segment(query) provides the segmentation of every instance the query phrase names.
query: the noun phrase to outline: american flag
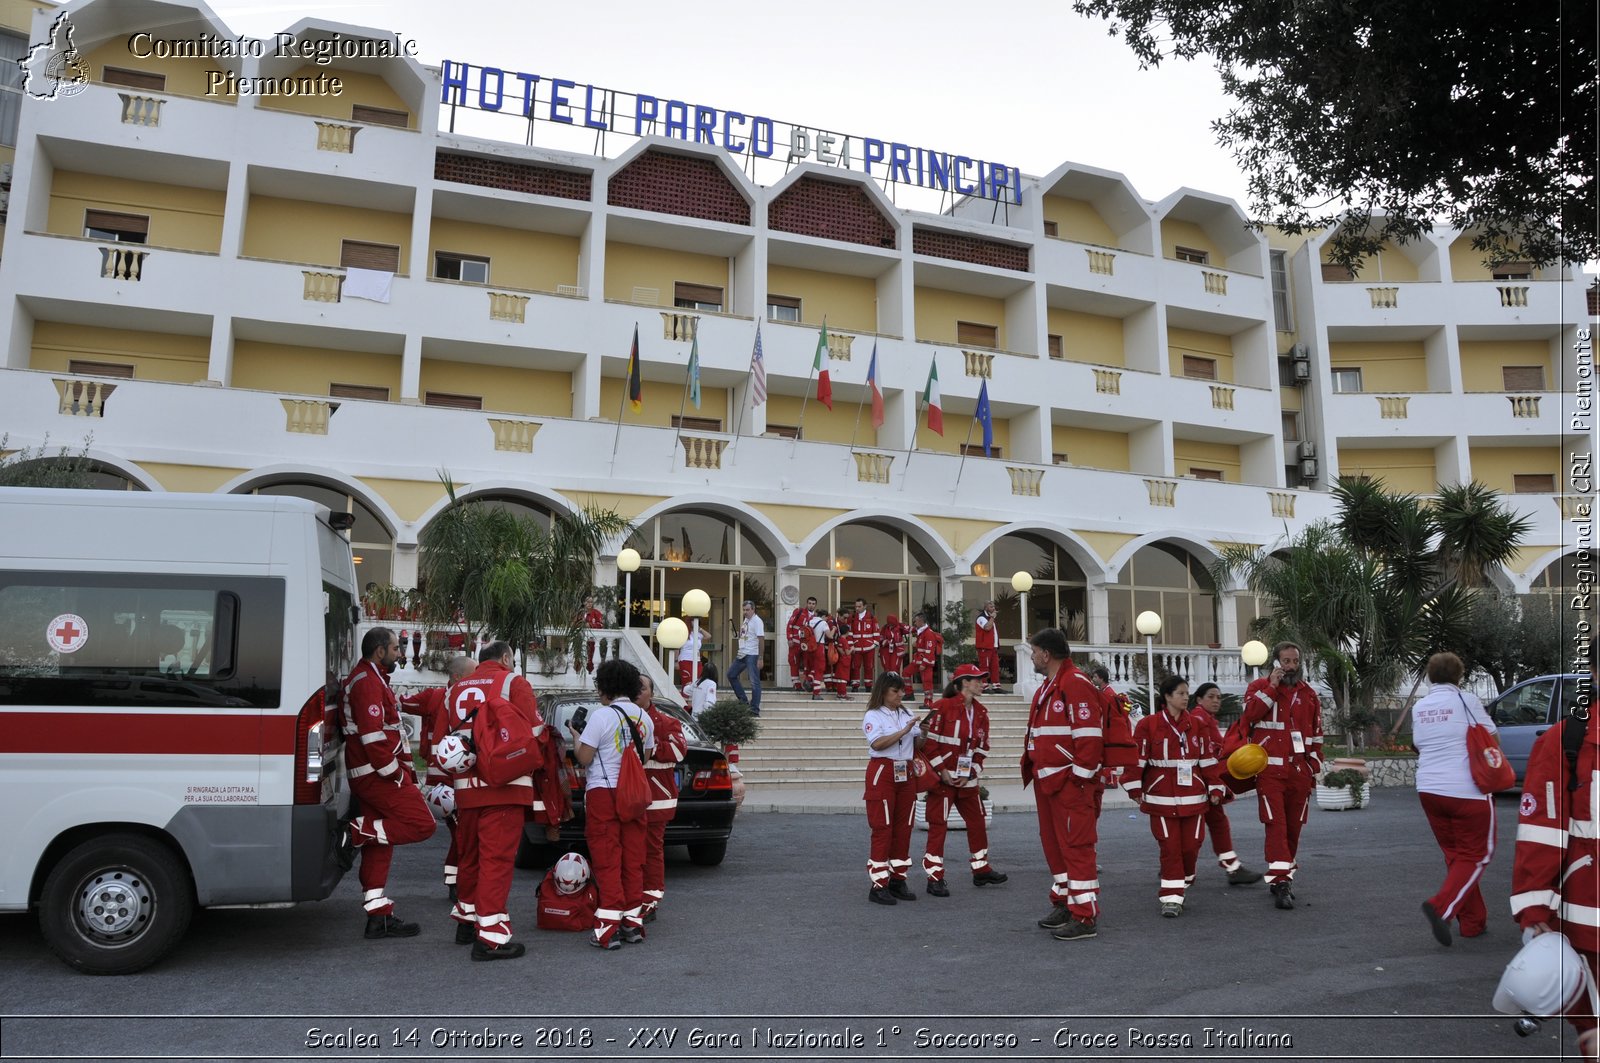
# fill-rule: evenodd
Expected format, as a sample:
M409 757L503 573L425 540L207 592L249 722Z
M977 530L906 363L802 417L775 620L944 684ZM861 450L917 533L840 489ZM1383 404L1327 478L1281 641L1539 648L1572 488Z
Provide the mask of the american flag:
M752 399L751 403L752 407L758 406L764 403L767 397L766 374L761 341L760 326L758 321L754 345L750 372L751 376L750 392Z

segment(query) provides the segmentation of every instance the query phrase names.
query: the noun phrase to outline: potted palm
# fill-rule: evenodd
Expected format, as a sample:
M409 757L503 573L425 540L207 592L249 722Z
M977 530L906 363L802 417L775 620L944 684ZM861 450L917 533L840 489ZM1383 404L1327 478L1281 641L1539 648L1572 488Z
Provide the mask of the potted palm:
M745 788L742 774L738 767L739 746L757 738L760 731L760 721L751 711L749 705L732 698L726 698L703 710L695 719L696 726L706 735L707 739L719 746L727 757L736 802L742 803Z
M1370 803L1371 785L1364 773L1351 767L1325 772L1316 787L1316 796L1319 809L1327 810L1361 809Z

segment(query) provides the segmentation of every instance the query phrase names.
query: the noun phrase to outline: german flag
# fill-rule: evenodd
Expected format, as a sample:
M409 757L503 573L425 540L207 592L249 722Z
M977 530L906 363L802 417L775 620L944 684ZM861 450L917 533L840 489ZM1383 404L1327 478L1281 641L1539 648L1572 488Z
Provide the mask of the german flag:
M636 323L627 369L627 396L632 409L636 413L641 412L643 404L642 385L640 371L638 327Z

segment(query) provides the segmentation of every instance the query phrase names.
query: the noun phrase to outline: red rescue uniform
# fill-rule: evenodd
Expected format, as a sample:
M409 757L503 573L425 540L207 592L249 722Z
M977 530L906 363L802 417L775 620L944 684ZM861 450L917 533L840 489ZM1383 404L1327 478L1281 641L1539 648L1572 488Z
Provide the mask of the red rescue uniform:
M915 680L921 679L925 703L931 705L935 697L934 686L939 657L943 654L944 644L942 636L930 626L925 625L915 630L910 673L907 677L906 695L910 697L914 695Z
M989 717L986 707L975 699L969 708L960 696L937 700L922 751L932 768L955 776L955 785L941 783L928 792L926 799L927 845L922 862L928 880L942 880L944 876L944 848L948 830L948 818L952 805L960 814L967 828L971 871L975 874L993 870L988 859L988 843L984 812L978 790L984 761L989 751Z
M655 912L664 896L664 838L666 827L676 814L678 795L677 769L687 755L687 741L678 718L647 704L645 709L652 723L654 742L644 766L651 799L647 809L642 915L647 919Z
M1205 813L1212 793L1220 796L1225 791L1218 774L1218 764L1191 712L1185 712L1176 719L1163 709L1142 719L1135 730L1139 762L1124 785L1127 792L1138 800L1141 808L1150 818L1151 831L1158 844L1160 859L1158 902L1182 906L1188 886L1194 881L1197 858L1204 834Z
M1066 907L1076 920L1092 926L1098 919L1097 822L1101 789L1098 780L1103 752L1102 703L1099 693L1071 661L1063 661L1054 677L1045 680L1034 694L1022 760L1023 785L1034 783L1043 851L1052 876L1051 903Z
M910 632L907 626L899 622L896 616L890 615L882 629L879 650L879 660L883 671L901 673L905 658L907 641Z
M879 646L881 634L877 619L870 611L858 611L850 616L849 623L852 639L851 660L849 674L850 688L868 690L874 679L874 659Z
M1565 934L1578 954L1588 965L1592 976L1600 980L1600 850L1600 713L1592 708L1576 762L1576 788L1569 789L1573 779L1563 746L1565 721L1549 729L1536 740L1529 757L1520 804L1510 903L1516 922L1525 929L1542 923ZM1586 994L1580 1011L1568 1013L1567 1018L1580 1034L1597 1026Z
M341 693L344 758L353 794L359 802L361 811L350 823L351 838L360 851L359 879L363 890L363 904L368 916L392 915L394 904L385 892L394 846L425 840L432 835L437 826L416 784L410 751L403 734L398 701L381 669L369 660L362 660L344 682Z
M1267 677L1251 682L1245 694L1242 718L1246 740L1264 746L1268 756L1268 765L1257 778L1258 813L1265 827L1265 857L1268 862L1267 879L1274 884L1291 882L1297 869L1298 843L1317 775L1321 772L1323 733L1318 695L1307 683L1274 686Z
M986 673L986 684L997 688L1000 684L1000 669L996 618L981 611L975 619L975 643L977 654L977 666Z
M491 786L472 768L456 777L460 862L456 904L451 914L456 921L476 925L478 941L486 948L496 948L511 942L513 930L507 910L515 859L530 811L543 815L545 803L537 799L534 776L520 776L507 785ZM538 712L535 694L526 679L497 661L487 661L452 688L448 706L455 717L457 733L470 737L469 716L483 706L491 693L509 701L530 726L541 747L535 763L545 765L551 738Z
M1225 785L1222 800L1217 804L1208 804L1204 820L1218 864L1224 872L1233 873L1243 866L1233 846L1231 825L1224 805L1234 800L1234 794ZM1219 725L1213 716L1205 709L1197 706L1189 711L1195 734L1201 739L1206 755L1218 760L1219 772L1224 769L1220 757L1222 737Z
M916 718L903 705L897 710L882 707L870 710L864 715L862 727L869 753L864 795L870 834L868 873L873 889L885 889L895 882L904 883L910 867L910 841L914 819L916 790L910 774L910 761L921 733L920 727L914 726L904 737L880 750L870 748L873 742L898 732Z
M452 778L436 765L433 752L438 742L454 728L449 718L446 705L447 687L432 687L400 698L400 703L404 710L420 717L424 753L428 761L424 787L453 786ZM443 819L450 836L450 843L444 861L443 878L445 886L453 886L457 882L459 858L457 816L453 813Z
M812 615L808 609L802 607L791 611L785 626L785 637L788 653L789 672L793 688L799 691L805 684L805 675L808 665L808 638L807 633Z

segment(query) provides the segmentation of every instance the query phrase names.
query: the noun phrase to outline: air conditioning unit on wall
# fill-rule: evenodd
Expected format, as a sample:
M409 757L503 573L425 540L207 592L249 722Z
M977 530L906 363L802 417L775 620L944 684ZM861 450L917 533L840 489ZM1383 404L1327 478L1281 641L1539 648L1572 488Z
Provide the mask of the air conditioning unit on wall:
M1318 461L1314 458L1303 458L1299 464L1300 473L1303 479L1307 481L1311 481L1316 479L1318 470Z

